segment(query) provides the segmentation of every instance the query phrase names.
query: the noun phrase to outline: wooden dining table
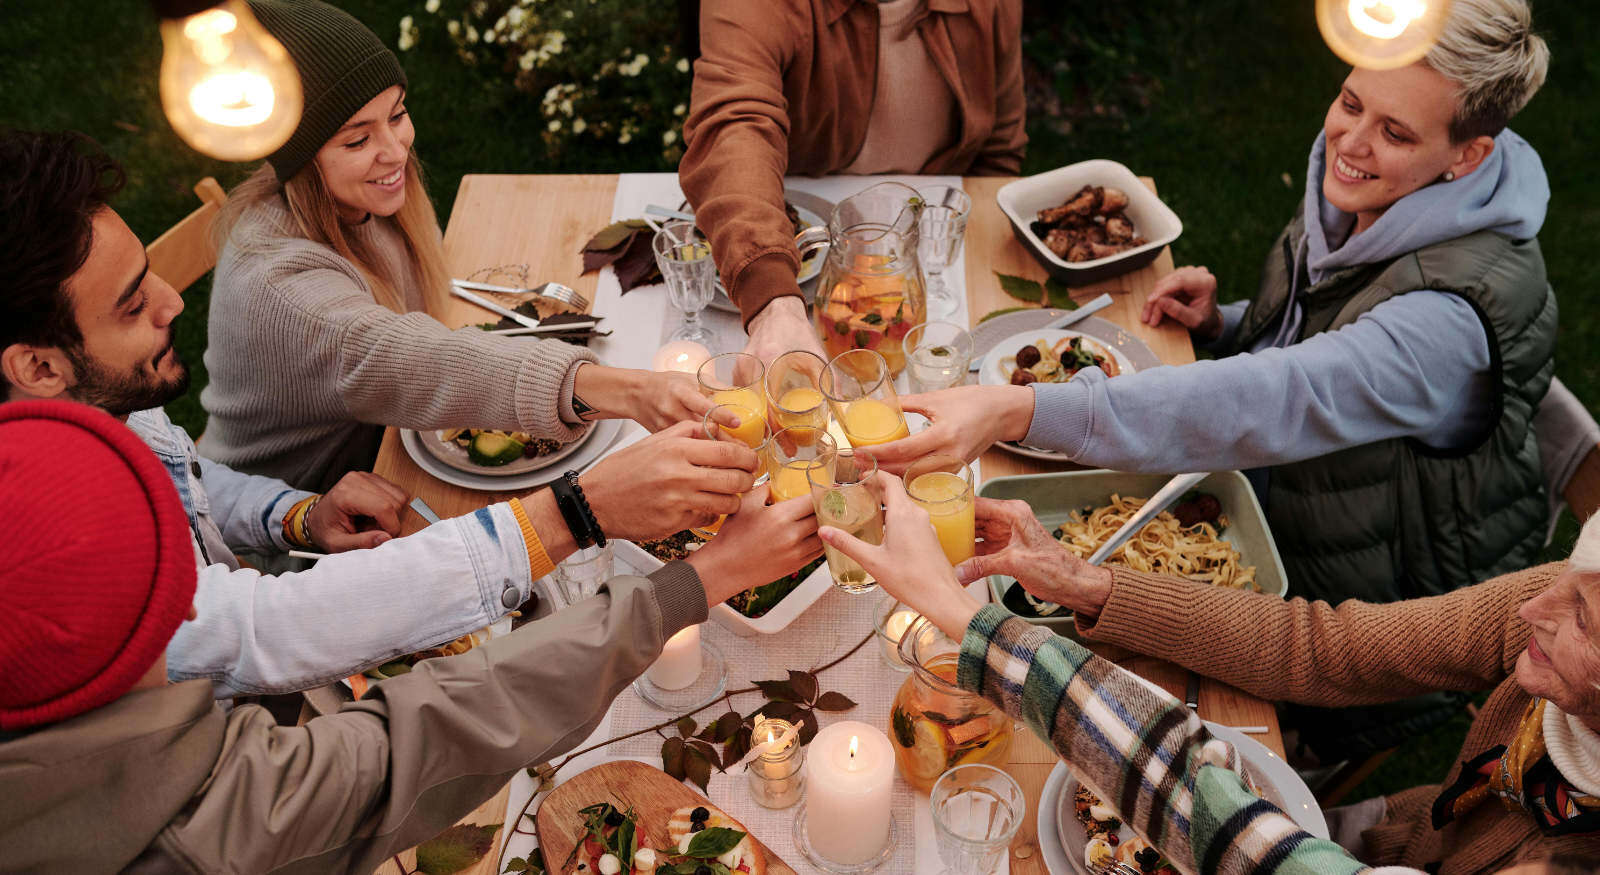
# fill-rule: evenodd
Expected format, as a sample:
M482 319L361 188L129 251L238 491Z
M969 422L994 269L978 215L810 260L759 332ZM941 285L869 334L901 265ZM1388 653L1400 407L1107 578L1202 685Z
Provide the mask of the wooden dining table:
M619 176L607 174L575 175L470 175L463 178L445 231L444 250L454 276L463 276L485 265L537 265L538 279L564 283L594 302L600 275L582 273L581 250L593 233L610 222ZM994 310L1020 304L1000 287L996 273L1046 280L1045 270L1016 239L994 195L1009 177L969 177L962 182L973 203L965 235L965 282L971 323ZM1082 302L1110 291L1113 303L1098 314L1147 344L1163 363L1177 365L1195 360L1187 332L1169 322L1159 327L1144 326L1138 317L1157 280L1174 268L1169 248L1145 268L1072 290L1073 300ZM1029 732L1018 732L1007 769L1025 791L1029 812L1011 847L1010 872L1021 875L1047 872L1038 844L1034 817L1046 779L1058 760L1052 748ZM441 482L419 468L403 450L396 428L386 430L374 471L422 499L444 518L462 515L507 497L502 493L475 491ZM1213 679L1201 678L1198 713L1202 718L1228 725L1267 728L1253 737L1281 756L1284 747L1273 705ZM1189 673L1170 663L1105 645L1091 645L1093 650L1182 698ZM1042 473L1076 466L1021 457L992 448L980 458L981 477ZM483 824L504 822L507 793L504 789L461 822ZM442 318L449 325L483 323L483 311L453 298ZM378 871L398 875L416 869L409 850ZM492 852L469 873L496 875L497 852ZM427 524L410 511L402 519L407 534Z

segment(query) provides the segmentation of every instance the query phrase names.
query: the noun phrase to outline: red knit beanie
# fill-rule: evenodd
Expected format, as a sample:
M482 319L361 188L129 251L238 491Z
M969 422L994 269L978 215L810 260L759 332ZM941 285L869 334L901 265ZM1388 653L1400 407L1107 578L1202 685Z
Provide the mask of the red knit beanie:
M102 706L123 695L155 663L192 606L197 572L186 515L169 474L151 450L121 423L98 409L55 400L0 403L0 517L8 531L0 539L0 729L11 730L59 721Z

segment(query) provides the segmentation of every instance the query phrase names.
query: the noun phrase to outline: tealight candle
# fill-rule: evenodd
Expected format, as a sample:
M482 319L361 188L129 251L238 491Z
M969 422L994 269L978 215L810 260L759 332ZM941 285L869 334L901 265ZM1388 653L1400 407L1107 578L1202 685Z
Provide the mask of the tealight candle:
M920 615L911 610L900 610L894 612L883 620L879 641L884 659L889 666L898 670L903 670L905 665L899 654L898 645L909 626L917 620Z
M695 683L702 671L702 658L699 625L693 625L683 629L668 639L663 648L662 655L646 670L646 676L651 683L664 690L676 690L685 688Z
M799 744L797 727L785 720L758 718L753 731L753 739L757 744L753 758L748 765L749 783L752 797L761 806L777 809L790 807L799 801L804 785L804 775L800 772L804 762L804 750Z
M889 840L892 813L891 802L895 763L893 750L888 738L875 727L858 721L844 721L825 727L815 736L806 765L808 802L806 808L806 837L816 854L832 862L848 865L864 863L882 854Z
M654 356L652 366L653 370L659 372L682 372L690 374L696 374L700 366L711 357L710 351L703 345L697 342L685 340L676 340L663 345Z

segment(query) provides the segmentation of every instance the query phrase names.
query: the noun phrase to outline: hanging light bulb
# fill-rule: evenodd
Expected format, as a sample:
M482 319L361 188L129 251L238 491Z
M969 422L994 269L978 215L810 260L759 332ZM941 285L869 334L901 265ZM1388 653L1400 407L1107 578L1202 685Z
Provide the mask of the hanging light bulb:
M197 151L223 160L248 161L265 157L287 141L299 123L303 103L299 74L283 46L262 28L242 0L159 0L153 4L162 18L160 27L163 43L160 90L164 112L177 134Z
M1448 18L1450 0L1316 0L1316 15L1319 28L1325 41L1339 57L1356 67L1374 70L1392 69L1408 65L1422 58L1437 41Z

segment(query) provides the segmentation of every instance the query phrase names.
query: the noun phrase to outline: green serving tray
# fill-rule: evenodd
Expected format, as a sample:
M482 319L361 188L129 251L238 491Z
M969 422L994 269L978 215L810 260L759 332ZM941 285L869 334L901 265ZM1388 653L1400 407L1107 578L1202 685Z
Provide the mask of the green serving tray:
M1113 493L1133 497L1150 497L1170 479L1170 475L1126 473L1099 469L1093 470L1001 477L984 482L977 493L985 498L1026 501L1048 531L1067 520L1072 511L1107 505ZM1221 537L1238 549L1245 564L1257 566L1256 580L1264 592L1283 597L1288 589L1282 562L1262 509L1247 478L1237 470L1210 474L1197 488L1217 497L1230 524ZM995 574L988 579L992 599L1028 621L1046 627L1066 637L1077 639L1072 613L1064 610L1046 617L1035 616L1022 597L1022 588L1010 577Z

